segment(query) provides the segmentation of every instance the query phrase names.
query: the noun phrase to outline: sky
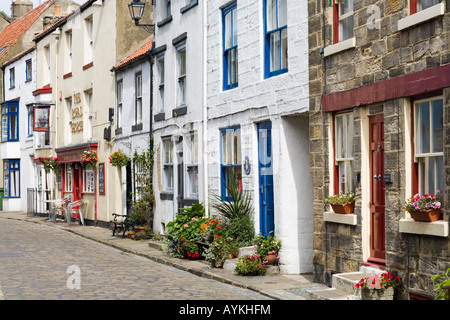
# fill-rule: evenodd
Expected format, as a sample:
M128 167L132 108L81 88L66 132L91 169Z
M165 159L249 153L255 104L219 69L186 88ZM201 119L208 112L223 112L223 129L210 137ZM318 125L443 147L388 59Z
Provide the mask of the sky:
M11 16L11 6L12 0L0 0L0 11L6 12L5 13L9 16ZM33 8L35 8L38 6L42 3L46 1L47 0L31 0L33 3ZM73 0L76 2L80 4L84 3L87 0Z

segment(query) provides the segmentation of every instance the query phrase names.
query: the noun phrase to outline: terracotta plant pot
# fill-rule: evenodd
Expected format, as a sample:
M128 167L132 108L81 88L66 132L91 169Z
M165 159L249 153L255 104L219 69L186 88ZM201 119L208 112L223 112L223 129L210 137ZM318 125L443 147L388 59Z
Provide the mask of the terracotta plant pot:
M267 265L274 265L276 261L276 254L274 253L268 253L266 257L267 261Z
M135 238L135 233L127 233L128 239L131 239Z
M412 217L414 221L425 222L434 222L439 220L441 215L441 209L428 209L428 210L424 212L420 211L410 211L411 217Z
M333 210L335 213L344 214L350 214L354 212L354 208L355 204L353 203L345 205L330 204Z

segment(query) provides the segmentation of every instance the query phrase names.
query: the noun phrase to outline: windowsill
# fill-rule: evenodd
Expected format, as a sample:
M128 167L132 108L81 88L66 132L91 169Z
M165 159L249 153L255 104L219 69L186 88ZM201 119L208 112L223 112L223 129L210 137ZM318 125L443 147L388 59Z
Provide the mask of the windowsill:
M156 122L165 120L165 113L163 112L161 112L157 114L154 117L154 121Z
M340 224L353 225L357 225L357 215L355 214L337 214L333 212L324 212L323 219L327 222L331 222Z
M177 117L182 115L187 114L187 106L181 106L177 108L172 110L172 117Z
M143 126L142 123L138 123L140 124L133 125L132 128L132 132L137 131L138 131L142 130Z
M288 68L283 68L285 69L280 69L275 71L269 72L265 79L269 79L280 75L285 74L288 72Z
M115 131L116 136L117 135L122 134L122 127L120 128L116 128Z
M404 219L400 219L399 224L399 233L406 233L424 235L428 235L440 237L448 237L449 233L449 222L441 220L434 222L417 222L409 218Z
M67 73L63 75L63 79L65 79L71 77L72 77L72 72L68 72L70 73Z
M166 191L164 191L160 193L160 200L173 200L173 193Z
M324 57L326 57L343 51L356 47L356 39L357 38L353 37L348 39L326 47L324 49Z
M424 22L443 15L445 14L445 4L446 3L442 2L438 4L431 7L408 16L399 20L398 23L398 30L400 31L411 27Z
M183 14L189 10L190 9L198 5L198 0L193 0L187 5L186 5L180 9L180 13Z
M31 79L27 79L26 78L25 83L31 82L33 80Z
M93 66L93 61L83 66L83 70L85 70Z
M157 25L159 27L161 27L168 23L172 21L172 15L168 16L170 17L167 17L164 19L158 22Z
M233 83L235 84L232 84L228 86L223 88L223 90L224 92L232 90L238 88L238 83Z

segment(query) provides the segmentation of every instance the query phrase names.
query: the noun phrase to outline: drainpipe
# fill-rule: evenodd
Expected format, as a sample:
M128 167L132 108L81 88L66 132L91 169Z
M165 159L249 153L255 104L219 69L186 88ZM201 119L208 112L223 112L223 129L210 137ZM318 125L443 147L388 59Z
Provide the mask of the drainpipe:
M208 29L207 16L207 5L208 1L202 1L203 7L203 166L204 196L204 200L205 216L208 217L209 215L208 186L208 172L207 163L208 159L207 144L207 118L208 114L207 109L207 42Z

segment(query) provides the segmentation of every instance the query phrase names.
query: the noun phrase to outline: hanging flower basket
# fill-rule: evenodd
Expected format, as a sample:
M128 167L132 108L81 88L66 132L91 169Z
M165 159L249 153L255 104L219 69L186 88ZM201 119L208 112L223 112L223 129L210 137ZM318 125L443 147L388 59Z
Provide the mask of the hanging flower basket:
M94 168L96 165L98 161L98 157L97 152L96 150L91 150L89 151L84 151L82 158L81 163L84 168Z
M114 166L119 168L127 165L130 160L130 159L120 148L119 150L113 153L109 158L110 163Z
M47 172L51 170L58 171L58 162L57 164L58 158L56 157L51 157L47 158L39 158L40 162L43 163L44 169Z

